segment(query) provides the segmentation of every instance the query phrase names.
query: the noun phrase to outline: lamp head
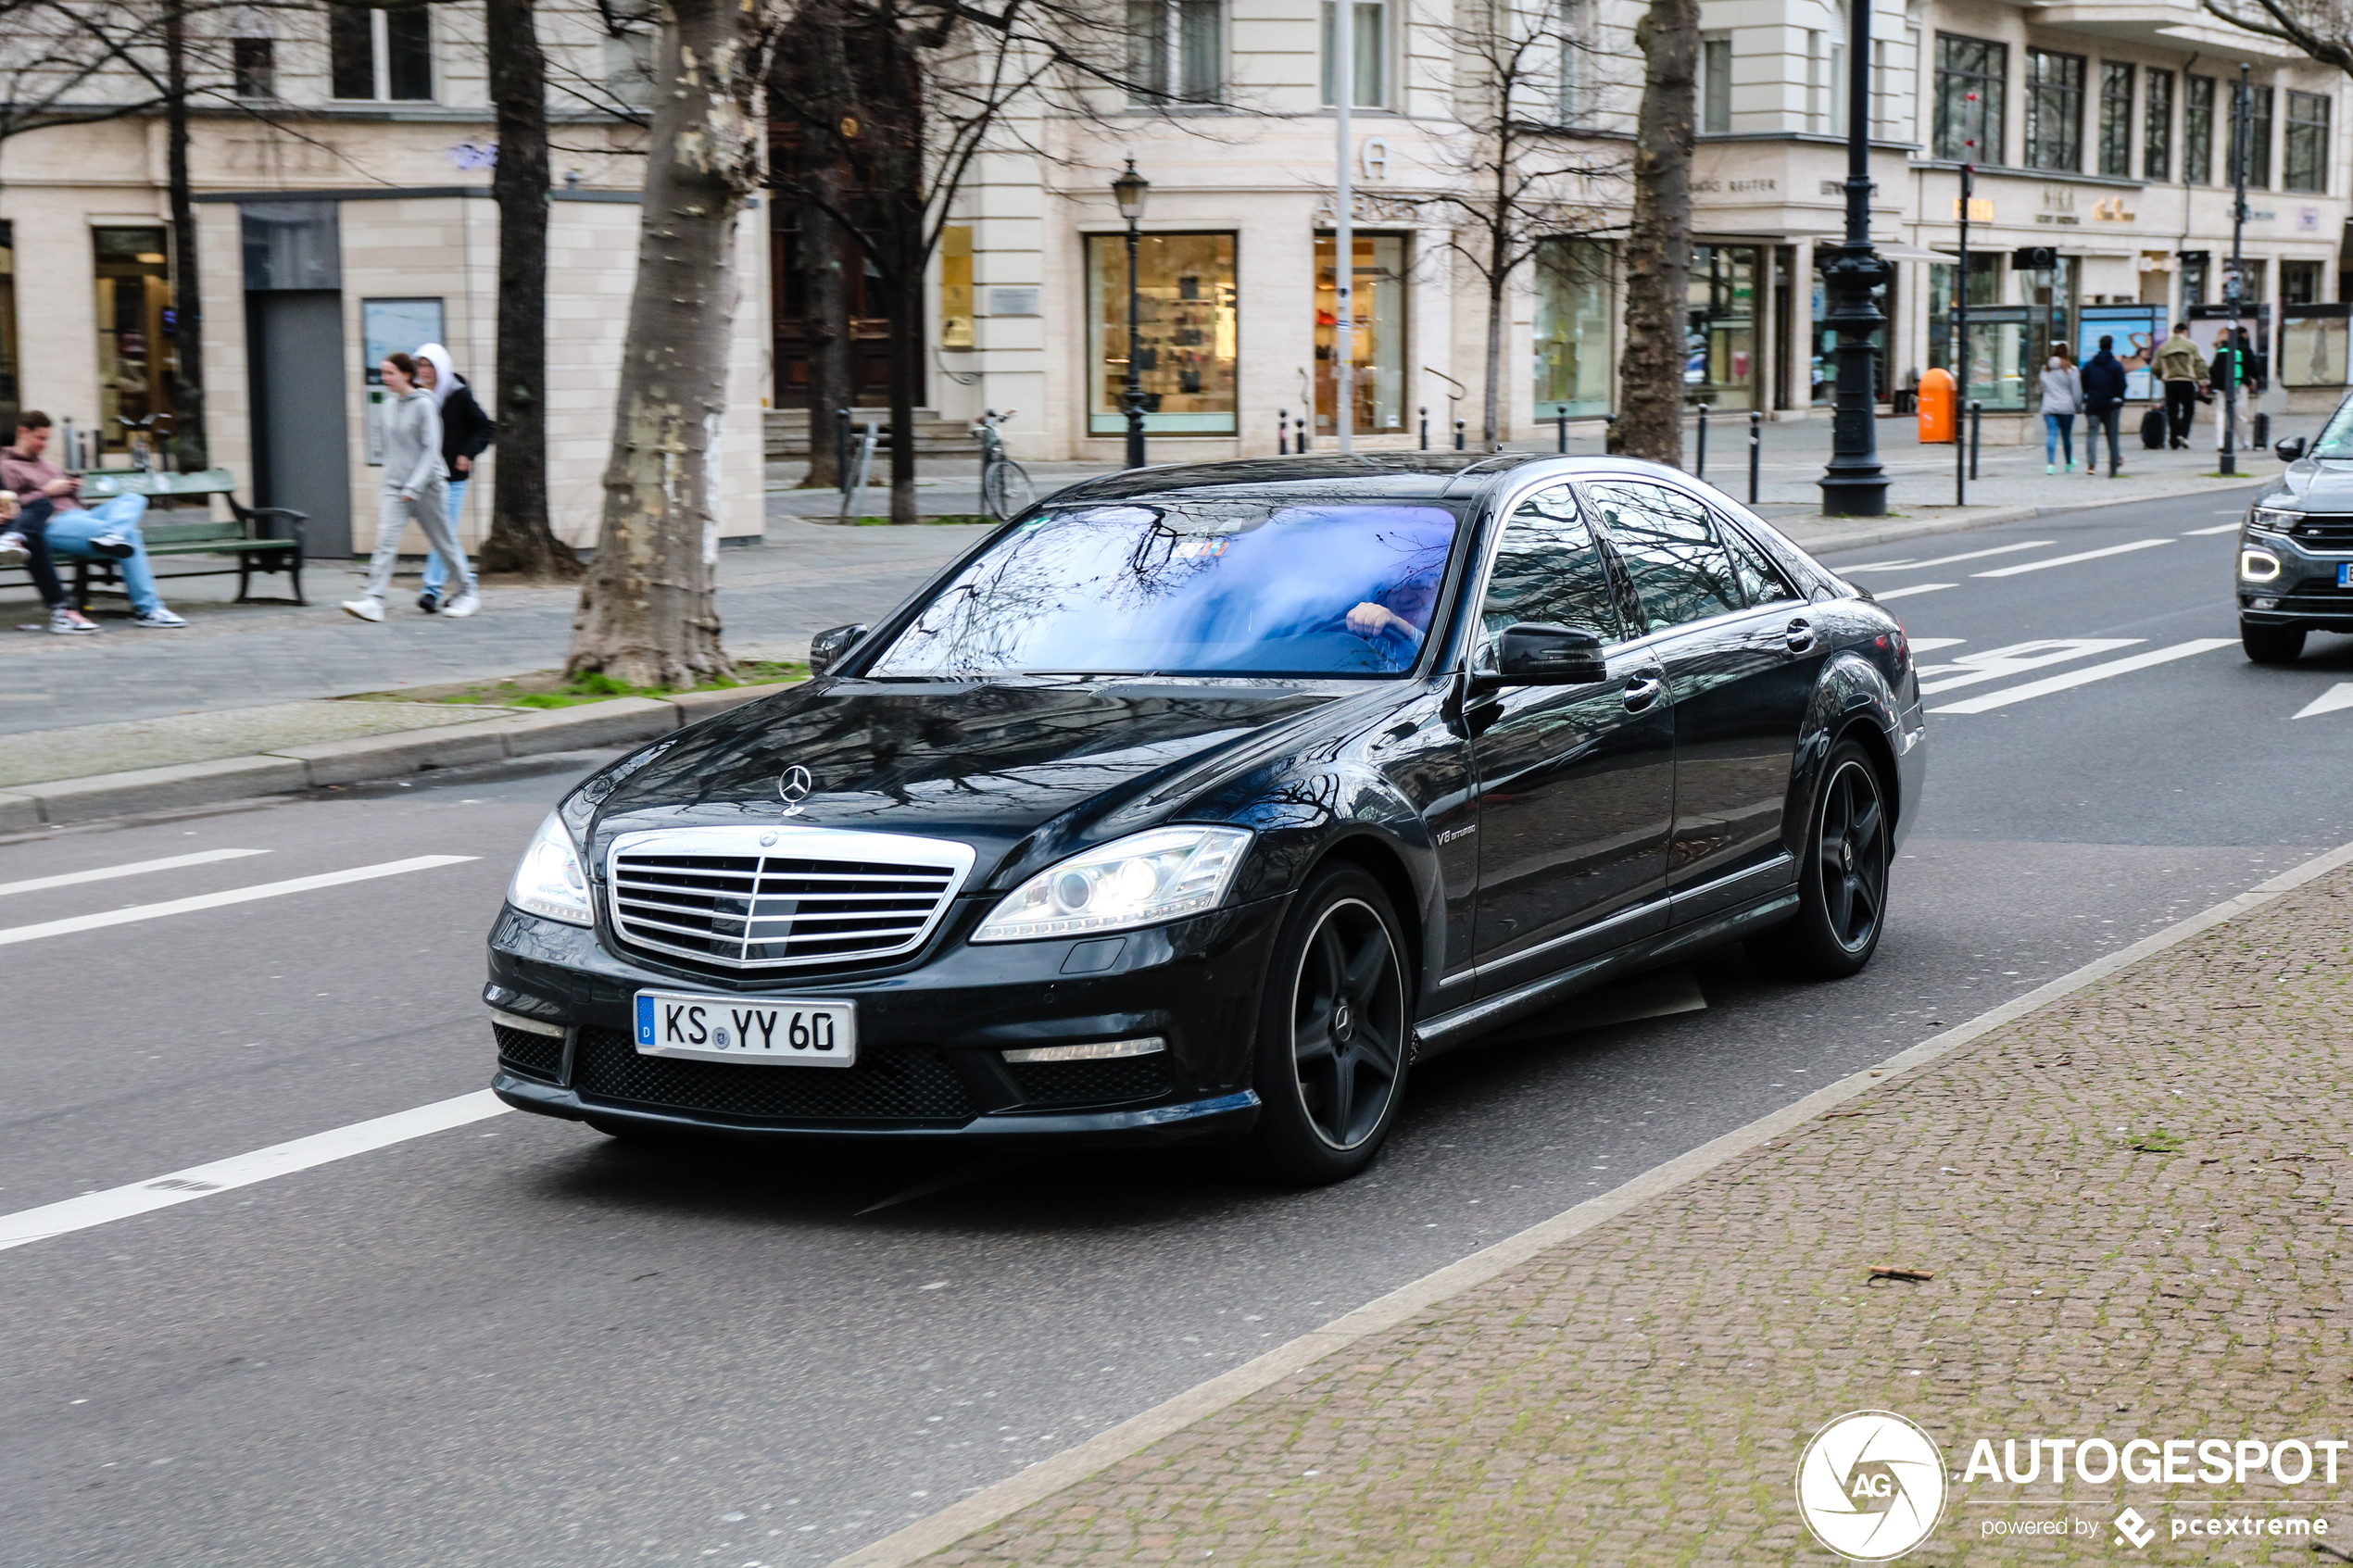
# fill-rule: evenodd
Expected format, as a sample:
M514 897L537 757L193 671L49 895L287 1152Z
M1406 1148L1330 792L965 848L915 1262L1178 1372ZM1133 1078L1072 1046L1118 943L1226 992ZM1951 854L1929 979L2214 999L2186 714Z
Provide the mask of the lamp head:
M1125 172L1112 182L1112 189L1122 219L1131 223L1139 221L1143 215L1151 182L1137 172L1133 158L1128 158Z

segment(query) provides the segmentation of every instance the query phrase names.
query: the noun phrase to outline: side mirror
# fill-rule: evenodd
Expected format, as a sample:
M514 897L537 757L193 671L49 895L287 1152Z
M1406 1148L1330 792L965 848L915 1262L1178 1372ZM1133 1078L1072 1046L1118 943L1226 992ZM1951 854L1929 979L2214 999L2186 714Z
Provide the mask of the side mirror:
M866 623L852 623L820 632L812 638L808 661L812 676L823 675L852 647L867 630Z
M1472 677L1473 692L1487 692L1516 685L1570 685L1594 684L1608 679L1601 636L1590 630L1552 624L1522 622L1504 628L1500 639L1498 671Z
M2279 441L2274 447L2275 456L2284 463L2293 463L2300 459L2307 449L2307 439L2303 437L2294 437Z

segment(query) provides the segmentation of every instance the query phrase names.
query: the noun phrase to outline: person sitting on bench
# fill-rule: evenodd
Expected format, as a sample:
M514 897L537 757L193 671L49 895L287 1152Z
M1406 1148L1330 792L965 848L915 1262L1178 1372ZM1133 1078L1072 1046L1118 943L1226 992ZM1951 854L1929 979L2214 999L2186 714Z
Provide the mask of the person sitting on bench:
M0 488L0 569L21 567L28 572L47 613L47 621L19 625L20 631L87 635L100 629L74 608L56 571L45 536L45 526L54 509L54 502L46 498L19 507L14 493Z
M38 410L26 410L18 416L15 445L0 452L0 484L25 505L46 498L55 504L44 535L52 556L63 558L112 561L132 605L134 625L149 628L180 628L189 623L163 605L146 555L139 523L148 503L143 495L122 495L90 508L80 501L81 478L64 473L43 457L53 429L49 416Z

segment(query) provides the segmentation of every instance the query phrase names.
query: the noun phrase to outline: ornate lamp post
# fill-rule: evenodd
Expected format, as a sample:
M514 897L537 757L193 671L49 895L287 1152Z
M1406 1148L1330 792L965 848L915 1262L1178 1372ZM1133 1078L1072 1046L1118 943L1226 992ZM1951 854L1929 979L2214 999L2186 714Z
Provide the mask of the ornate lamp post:
M1851 22L1848 53L1848 176L1845 182L1847 232L1822 270L1831 307L1824 320L1839 336L1833 421L1833 455L1820 483L1825 514L1852 516L1884 516L1888 480L1876 453L1874 364L1869 336L1885 322L1871 295L1893 274L1891 265L1875 252L1869 236L1870 0L1848 0Z
M1127 370L1123 400L1126 416L1126 467L1132 469L1146 466L1144 413L1146 401L1140 380L1139 250L1140 223L1150 187L1149 182L1138 173L1131 157L1124 173L1111 183L1120 215L1127 224L1126 247L1128 269L1127 312Z

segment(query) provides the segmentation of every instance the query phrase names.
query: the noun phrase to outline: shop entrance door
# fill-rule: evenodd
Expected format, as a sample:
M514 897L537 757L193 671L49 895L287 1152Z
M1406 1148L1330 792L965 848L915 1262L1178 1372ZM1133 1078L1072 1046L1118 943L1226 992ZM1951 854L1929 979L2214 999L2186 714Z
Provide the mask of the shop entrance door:
M1353 435L1399 434L1404 433L1405 240L1403 235L1354 233L1352 311ZM1315 243L1315 433L1320 436L1335 436L1336 383L1332 355L1337 328L1334 236L1320 233Z
M352 555L349 459L341 292L337 290L271 290L246 294L256 494L259 506L289 508L306 513L305 553L313 558L346 558Z

